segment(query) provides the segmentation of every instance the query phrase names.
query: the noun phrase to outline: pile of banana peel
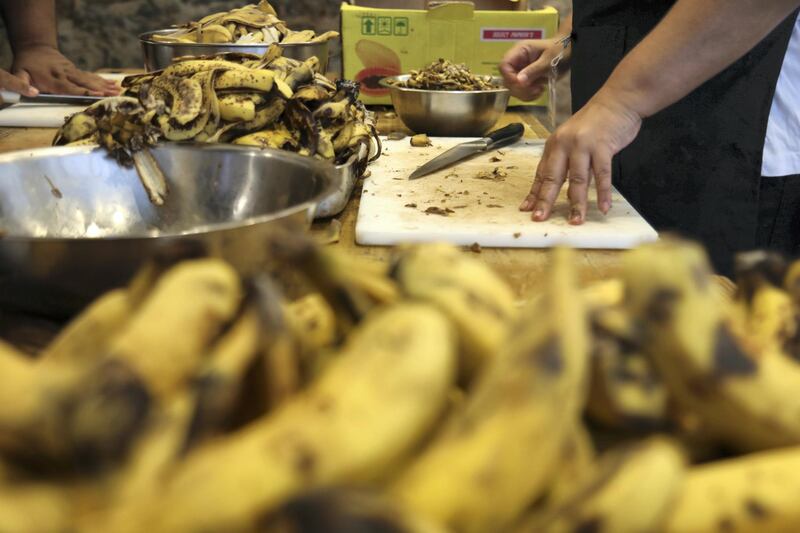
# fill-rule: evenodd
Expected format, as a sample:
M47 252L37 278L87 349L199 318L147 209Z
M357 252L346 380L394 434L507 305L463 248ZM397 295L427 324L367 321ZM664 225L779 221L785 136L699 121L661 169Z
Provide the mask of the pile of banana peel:
M342 80L331 82L319 70L319 58L312 57L303 62L284 57L280 46L272 44L263 56L233 53L204 57L181 57L163 71L131 76L123 81L124 91L122 95L101 100L67 119L55 136L54 145L101 145L124 166L138 163L150 147L161 141L191 141L201 143L224 143L286 150L340 164L356 161L364 164L381 153L374 115L368 111L358 99L358 83ZM153 203L163 203L164 190L163 179L147 180L145 172L139 171Z
M0 349L0 525L3 531L152 532L623 532L800 531L800 444L798 334L800 267L765 253L742 257L736 288L714 278L702 248L671 238L628 252L619 278L584 287L579 284L572 250L553 250L543 293L521 307L507 284L478 258L446 244L399 247L389 264L368 263L296 235L274 235L267 244L275 262L264 275L243 279L226 263L192 247L165 251L148 263L127 286L104 295L77 317L34 359L4 344Z
M339 32L331 31L318 35L312 30L293 31L287 27L285 23L278 18L275 10L266 0L262 0L257 4L248 5L225 12L216 13L178 27L175 31L168 34L156 34L151 37L157 42L192 44L198 43L211 44L271 44L275 43L292 44L326 42L339 36Z

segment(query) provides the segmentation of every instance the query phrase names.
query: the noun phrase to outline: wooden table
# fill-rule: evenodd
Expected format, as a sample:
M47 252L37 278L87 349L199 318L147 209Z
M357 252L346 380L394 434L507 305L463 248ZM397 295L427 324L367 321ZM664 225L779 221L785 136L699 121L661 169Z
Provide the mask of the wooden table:
M492 267L509 282L520 301L524 301L541 288L548 263L547 250L529 249L482 249L479 257ZM57 329L57 325L39 319L4 315L0 313L0 337L33 350L48 340ZM358 255L366 261L383 262L390 257L391 249L386 247L370 247L360 246L355 243L355 226L359 204L360 183L348 206L337 218L341 225L341 232L336 246L350 253ZM578 252L580 278L585 282L606 278L615 274L619 268L619 251L587 250ZM0 128L0 153L17 150L49 146L55 133L55 129ZM497 127L519 120L526 124L526 135L530 138L545 138L549 133L532 112L526 111L507 112ZM379 128L382 133L401 131L408 133L392 112L378 109ZM322 237L329 229L331 221L322 221L314 224L312 231Z

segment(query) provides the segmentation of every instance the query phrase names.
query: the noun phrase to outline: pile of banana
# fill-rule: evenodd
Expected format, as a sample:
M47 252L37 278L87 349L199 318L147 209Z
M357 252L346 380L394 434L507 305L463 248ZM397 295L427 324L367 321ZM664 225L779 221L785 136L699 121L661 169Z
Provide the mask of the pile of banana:
M319 72L319 61L315 56L303 62L283 57L280 46L272 45L262 57L246 54L223 54L211 57L182 57L162 71L127 77L123 82L124 91L121 96L104 99L67 119L53 140L55 145L100 144L123 164L131 164L136 153L160 140L226 143L283 149L343 164L355 155L364 160L371 154L380 155L374 117L358 100L358 84L344 80L333 83Z
M275 9L265 0L261 0L258 4L249 5L226 12L211 14L198 21L185 24L168 34L154 34L153 40L166 43L265 44L281 43L286 44L325 42L337 38L340 33L331 31L318 35L312 30L292 31L278 18Z
M378 532L431 533L799 531L800 406L793 405L800 378L797 356L800 267L765 254L742 257L736 291L717 282L701 249L689 243L669 239L629 252L620 278L581 288L570 249L554 250L543 293L521 308L507 285L480 260L446 244L399 247L389 265L366 263L296 235L276 235L266 244L275 262L268 274L244 280L227 264L196 249L165 250L136 275L127 287L106 294L84 311L35 359L0 345L0 530L19 532Z

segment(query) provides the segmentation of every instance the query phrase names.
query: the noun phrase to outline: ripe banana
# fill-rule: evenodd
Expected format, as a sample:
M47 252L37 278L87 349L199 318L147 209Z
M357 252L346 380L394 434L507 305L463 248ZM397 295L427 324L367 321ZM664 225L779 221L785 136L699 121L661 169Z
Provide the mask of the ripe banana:
M463 343L462 350L464 354L463 375L470 376L495 357L505 342L510 326L517 314L514 297L508 285L484 263L472 258L454 246L443 244L413 246L401 250L393 262L391 274L407 297L429 302L439 307L456 325Z
M734 335L725 321L725 313L710 275L710 268L702 248L684 242L664 240L659 243L643 247L627 254L625 265L625 278L627 286L627 306L632 315L639 318L647 343L644 348L680 406L699 417L709 434L740 450L754 450L800 443L800 420L795 415L800 409L800 400L795 392L800 385L800 365L781 352L770 350L760 353L749 353Z
M83 365L94 362L106 355L111 340L124 326L133 313L133 306L127 289L117 289L106 294L97 299L65 328L59 334L45 349L39 356L39 361L45 364L49 363Z
M286 305L285 316L288 328L306 352L315 352L332 347L337 342L336 323L336 317L332 308L319 293L313 293Z
M517 531L550 533L591 531L601 533L637 533L662 531L663 524L667 519L672 504L678 496L685 477L685 460L679 448L673 442L656 436L624 448L609 452L601 458L595 472L573 487L573 493L560 505L556 506L548 513L525 524Z
M0 529L5 532L33 533L42 532L64 532L72 530L73 518L73 509L65 492L54 486L35 484L17 484L7 486L0 485Z
M239 69L235 70L228 70L220 74L215 81L215 87L218 90L235 89L247 89L266 93L272 90L275 76L273 72L268 70L254 69Z
M375 314L354 335L325 373L310 389L295 396L271 416L192 453L166 482L163 491L144 502L127 502L139 508L126 516L136 516L139 520L108 526L113 531L139 531L145 525L153 532L232 530L250 525L253 517L267 513L302 491L339 482L366 481L380 476L416 446L440 414L453 381L456 366L454 334L447 320L434 308L417 304L399 304Z
M207 348L238 310L243 295L238 275L228 264L216 259L202 259L183 263L163 275L123 330L110 344L109 357L126 364L144 379L153 394L160 397L166 397L187 383L192 377ZM185 304L189 301L193 302L190 307Z
M700 533L708 531L790 533L797 531L800 526L800 508L797 504L797 495L800 490L800 478L796 475L800 468L800 447L790 447L782 449L747 455L732 459L709 463L692 468L662 530L665 533Z
M586 315L576 282L571 251L559 249L554 252L550 279L542 302L519 317L511 334L471 390L463 408L455 412L427 449L404 469L404 473L392 483L388 492L409 509L456 532L498 531L512 522L547 489L554 476L563 447L583 408L589 343Z

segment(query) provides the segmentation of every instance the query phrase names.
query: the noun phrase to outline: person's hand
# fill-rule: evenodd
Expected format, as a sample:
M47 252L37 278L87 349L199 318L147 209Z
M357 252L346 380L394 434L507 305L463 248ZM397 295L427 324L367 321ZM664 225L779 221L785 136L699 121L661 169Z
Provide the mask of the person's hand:
M545 221L550 217L553 206L565 181L569 181L568 194L570 205L569 224L581 225L586 217L590 182L593 178L596 184L598 208L605 215L611 207L612 158L635 139L641 127L642 116L624 104L624 98L604 93L601 89L589 103L554 132L547 142L530 192L520 206L520 210L533 212L532 217L533 221Z
M112 96L119 93L119 88L116 83L91 73L85 72L79 69L56 49L50 46L33 46L16 51L12 69L13 75L44 93L102 96Z
M559 39L548 39L544 40L533 40L523 41L517 44L506 53L500 65L500 72L506 86L510 91L512 95L524 101L531 101L536 99L544 92L551 69L551 61L565 50ZM568 62L569 48L565 54L564 63Z
M0 70L0 90L8 91L27 96L36 96L39 92L38 90L30 85L29 81L21 77L16 76L4 70Z

